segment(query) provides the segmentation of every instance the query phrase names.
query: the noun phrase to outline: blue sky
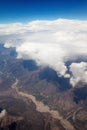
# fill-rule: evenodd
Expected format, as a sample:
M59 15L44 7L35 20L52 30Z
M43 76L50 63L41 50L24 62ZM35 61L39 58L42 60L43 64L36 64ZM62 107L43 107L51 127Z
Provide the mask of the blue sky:
M87 21L87 0L0 0L0 23L18 22L27 22L38 19L47 19L45 20L61 18L72 19L86 19Z

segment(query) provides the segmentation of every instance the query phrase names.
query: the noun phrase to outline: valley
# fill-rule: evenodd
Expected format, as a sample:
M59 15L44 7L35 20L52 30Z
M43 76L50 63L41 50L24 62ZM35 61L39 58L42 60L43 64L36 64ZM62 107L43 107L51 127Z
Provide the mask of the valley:
M30 130L83 130L87 130L87 85L82 84L82 83L79 84L74 88L70 86L68 78L67 80L63 78L58 77L55 71L48 67L42 68L36 65L35 61L31 60L27 60L19 59L16 58L16 53L14 48L7 49L3 47L2 47L0 51L0 107L1 109L5 109L7 111L7 115L5 116L1 122L1 129L8 130L12 130L14 129L9 129L9 126L11 128L13 124L15 129L16 130L27 130L27 128Z

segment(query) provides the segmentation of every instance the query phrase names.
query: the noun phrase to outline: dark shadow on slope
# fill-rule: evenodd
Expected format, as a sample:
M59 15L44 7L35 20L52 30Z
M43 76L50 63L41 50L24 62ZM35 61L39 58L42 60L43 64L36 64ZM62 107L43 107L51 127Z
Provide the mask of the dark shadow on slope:
M83 100L87 99L87 86L85 86L81 88L75 88L74 93L74 99L73 97L74 102L78 103L77 104L82 100Z
M17 124L18 123L14 122L12 123L8 126L9 128L9 130L16 130Z
M34 71L38 69L38 67L35 61L33 60L23 60L23 67L29 71Z
M0 113L1 113L3 109L1 107L0 109Z
M52 82L53 83L57 86L59 87L59 89L63 91L71 88L71 86L69 82L69 79L67 78L62 77L58 77L57 73L55 73L57 72L52 69L48 67L44 68L39 74L39 78L42 80L46 79L48 82Z

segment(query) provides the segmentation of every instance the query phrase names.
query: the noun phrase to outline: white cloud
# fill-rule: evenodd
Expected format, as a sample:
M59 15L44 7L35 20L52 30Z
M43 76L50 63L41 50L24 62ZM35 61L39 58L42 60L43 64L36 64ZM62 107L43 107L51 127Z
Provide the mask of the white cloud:
M83 83L87 83L87 62L82 62L78 63L72 63L70 66L70 71L72 72L72 76L70 80L71 83L74 87L78 82L82 81Z
M70 77L70 74L67 74L67 67L65 64L65 62L71 60L76 59L79 57L83 56L83 57L87 56L87 21L74 20L58 19L56 20L51 21L39 20L33 21L25 25L21 23L8 24L4 25L0 25L0 41L5 44L3 45L6 47L16 47L16 51L18 52L18 57L21 58L32 59L36 61L38 65L45 66L49 66L55 70L58 74L58 75L66 77Z

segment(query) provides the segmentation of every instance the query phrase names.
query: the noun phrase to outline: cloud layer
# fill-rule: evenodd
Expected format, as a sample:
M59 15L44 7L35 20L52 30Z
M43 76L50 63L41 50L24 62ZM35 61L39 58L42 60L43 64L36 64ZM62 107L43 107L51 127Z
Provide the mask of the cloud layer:
M28 59L32 59L36 61L36 63L40 66L48 66L52 68L57 72L58 76L63 76L67 78L70 78L70 83L74 86L80 81L85 81L83 82L87 83L87 80L80 75L82 75L86 76L87 71L86 70L87 66L84 64L87 64L86 62L77 63L73 63L69 66L69 70L68 71L68 67L64 64L68 61L73 61L73 62L77 59L83 57L84 59L87 55L87 21L73 20L62 19L59 19L51 21L39 20L33 21L25 25L21 23L7 24L1 24L0 27L0 42L4 44L5 47L15 47L18 54L18 58ZM75 73L75 70L77 70L77 73ZM70 71L73 74L68 73Z

